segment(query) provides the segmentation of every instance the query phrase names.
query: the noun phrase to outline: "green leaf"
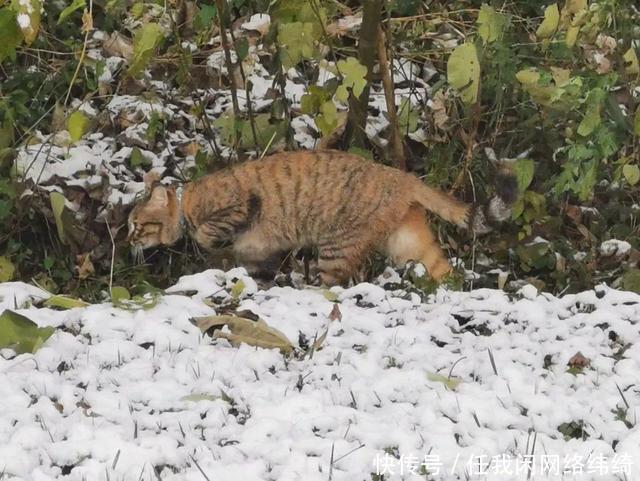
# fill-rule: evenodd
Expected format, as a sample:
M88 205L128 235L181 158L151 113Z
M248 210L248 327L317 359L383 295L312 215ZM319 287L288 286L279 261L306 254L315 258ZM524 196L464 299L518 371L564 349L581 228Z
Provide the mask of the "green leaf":
M74 143L81 139L85 132L88 121L87 117L85 115L82 111L77 110L71 114L67 120L67 129L69 132L71 140Z
M12 280L15 272L15 266L8 258L4 256L0 256L0 282L6 282Z
M150 167L152 163L150 159L149 159L143 155L141 150L136 146L132 148L131 153L129 159L129 164L132 168L141 167L146 167L144 166Z
M194 19L194 26L198 31L208 29L215 24L214 20L216 16L216 6L214 5L200 4L198 12Z
M144 69L149 61L152 57L155 50L163 39L162 28L156 23L146 23L134 34L133 47L134 51L129 70L129 74L133 76L139 75Z
M518 71L516 74L516 78L521 84L526 85L533 85L537 84L540 78L540 73L534 68L529 68Z
M560 16L558 5L555 3L546 8L544 14L544 19L536 31L536 38L543 39L551 37L554 34L558 27Z
M80 308L89 306L90 304L80 299L73 298L65 295L54 295L47 299L43 304L47 307L56 308L65 310L75 308Z
M465 104L472 104L476 102L478 97L480 74L480 66L475 45L472 43L466 43L455 48L449 58L447 65L447 78L450 85L460 93L462 100Z
M235 43L235 50L239 60L241 62L247 57L249 50L249 45L247 37L244 36L237 39Z
M314 119L316 124L323 134L324 135L329 135L336 128L338 124L337 109L335 104L333 100L329 100L321 104L319 113Z
M622 285L624 290L640 293L640 269L635 268L631 268L625 272L622 278Z
M451 377L447 377L437 373L427 372L427 378L429 381L438 382L443 384L450 390L455 390L459 386L462 381L461 379Z
M240 279L236 281L232 287L231 291L231 295L234 299L238 299L242 294L246 286L242 279Z
M578 134L584 137L590 135L601 122L601 106L598 104L594 104L592 103L588 105L585 115L579 125L577 131Z
M65 232L65 228L62 217L65 206L65 197L60 193L55 191L50 193L50 202L54 217L57 229L59 239L63 244L67 243Z
M0 348L11 348L19 354L26 353L33 353L52 335L55 330L53 327L45 327L41 328L35 323L26 317L11 310L5 310L0 316Z
M16 48L19 46L23 39L23 35L18 25L16 13L11 8L0 8L0 62L1 62L8 58L15 60L16 56Z
M635 49L632 47L627 50L623 56L625 63L625 73L632 75L636 75L640 74L640 65Z
M413 109L410 100L405 96L401 101L400 106L398 110L398 123L400 131L403 134L415 132L417 130L418 126L419 115L416 109Z
M314 51L314 43L317 38L315 32L313 23L307 22L293 22L278 25L278 39L281 63L285 68L289 68L298 64L301 60L312 58Z
M532 181L534 176L534 169L535 171L534 161L530 159L519 159L514 166L514 172L516 176L518 187L519 192L522 193L528 188Z
M254 321L240 317L225 315L194 318L195 323L200 329L204 333L211 329L226 326L230 332L224 332L220 330L214 331L214 338L224 338L228 340L235 346L243 343L254 346L273 349L276 348L285 353L293 351L293 345L281 331L269 326L262 320Z
M640 136L640 105L636 110L634 120L634 126L633 131L636 136Z
M58 24L62 23L67 17L77 10L86 6L85 0L73 0L71 4L66 7L60 14L57 23Z
M367 72L367 68L363 65L354 57L349 57L345 60L341 60L336 64L342 78L341 84L336 91L336 98L341 102L346 103L348 99L349 93L348 89L350 89L355 97L359 97L362 93L367 84L366 78Z
M625 164L622 169L623 174L628 183L633 186L637 184L640 180L640 169L638 165L632 164Z
M500 39L506 22L506 18L503 14L497 13L491 5L483 4L480 9L479 15L477 21L479 25L478 29L478 33L485 44L493 42Z
M112 286L110 290L110 294L112 303L116 306L123 303L123 301L131 300L131 296L129 292L125 287L119 286Z

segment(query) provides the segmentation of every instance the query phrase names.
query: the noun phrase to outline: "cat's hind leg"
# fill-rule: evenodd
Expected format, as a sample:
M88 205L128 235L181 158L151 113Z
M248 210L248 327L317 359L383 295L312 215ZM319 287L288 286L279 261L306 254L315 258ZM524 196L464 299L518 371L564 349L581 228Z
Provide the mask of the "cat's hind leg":
M397 265L402 265L411 260L422 262L433 279L440 281L452 271L451 267L437 239L429 226L423 207L411 206L396 229L389 236L386 245L386 252Z

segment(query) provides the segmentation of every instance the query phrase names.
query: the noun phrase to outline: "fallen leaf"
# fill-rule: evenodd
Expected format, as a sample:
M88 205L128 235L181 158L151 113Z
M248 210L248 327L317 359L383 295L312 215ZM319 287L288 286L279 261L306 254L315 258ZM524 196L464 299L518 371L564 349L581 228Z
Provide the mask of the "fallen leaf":
M337 304L334 304L331 312L328 317L330 321L341 321L342 319L342 314L339 307L339 304L335 303Z
M197 327L204 333L213 328L226 326L231 332L223 332L219 330L214 331L213 338L224 338L230 341L232 345L236 346L242 343L258 347L273 349L278 349L284 353L289 353L294 349L293 345L286 336L280 331L267 325L263 320L253 321L244 318L226 315L216 316L199 317L193 319Z
M543 39L551 37L557 29L559 23L560 15L558 5L555 3L546 7L544 14L544 19L536 31L536 38Z
M584 369L590 365L590 360L584 356L581 352L577 352L575 355L570 358L567 364L570 368Z
M64 310L89 306L90 304L80 299L73 298L65 295L54 295L49 298L44 302L44 306L54 308L62 309Z
M0 316L0 348L11 348L19 354L26 353L33 353L52 335L55 330L53 327L38 327L38 325L26 317L13 311L6 309Z
M436 373L428 372L427 374L427 378L429 381L438 382L444 384L447 388L451 390L455 390L463 380L457 378L451 377L447 377Z

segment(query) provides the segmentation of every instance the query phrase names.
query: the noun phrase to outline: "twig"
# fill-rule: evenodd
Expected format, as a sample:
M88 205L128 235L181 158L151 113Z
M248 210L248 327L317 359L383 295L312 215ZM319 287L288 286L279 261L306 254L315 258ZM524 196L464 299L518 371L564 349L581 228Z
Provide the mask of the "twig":
M114 239L107 219L105 217L105 221L111 242L112 246L112 251L110 267L109 290L111 296L113 281L114 266L115 256L115 248L116 250Z
M395 100L394 87L389 67L389 61L387 53L386 35L381 25L378 29L377 49L379 65L385 97L387 109L388 119L390 123L391 135L391 143L393 154L393 162L396 167L402 170L406 170L406 162L403 145L403 141L397 119Z
M226 9L227 5L226 0L215 0L216 4L219 22L221 41L224 53L225 63L229 77L229 82L231 93L233 110L236 117L239 117L240 112L237 95L237 91L233 75L233 64L231 56L229 43L226 32L226 15L227 11ZM238 138L238 134L236 131L236 135Z
M71 91L79 73L79 71L82 66L86 53L88 41L88 37L93 27L92 22L93 0L90 0L89 5L89 10L88 15L91 20L90 24L85 25L84 22L85 17L83 14L83 26L85 29L85 34L81 54L77 66L73 75L64 101L63 106L66 106L70 96ZM85 12L86 15L86 9Z

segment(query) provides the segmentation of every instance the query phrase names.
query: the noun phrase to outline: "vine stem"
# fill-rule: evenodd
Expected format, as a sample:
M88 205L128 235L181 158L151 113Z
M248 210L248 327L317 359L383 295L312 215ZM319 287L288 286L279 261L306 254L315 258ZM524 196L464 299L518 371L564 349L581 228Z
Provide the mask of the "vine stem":
M67 105L73 86L78 77L79 71L83 64L87 49L88 39L90 33L93 28L93 0L90 0L89 5L88 18L91 20L85 24L85 15L87 15L86 9L83 18L83 29L85 29L85 34L81 54L77 66L75 70L68 89L64 102L63 107Z

